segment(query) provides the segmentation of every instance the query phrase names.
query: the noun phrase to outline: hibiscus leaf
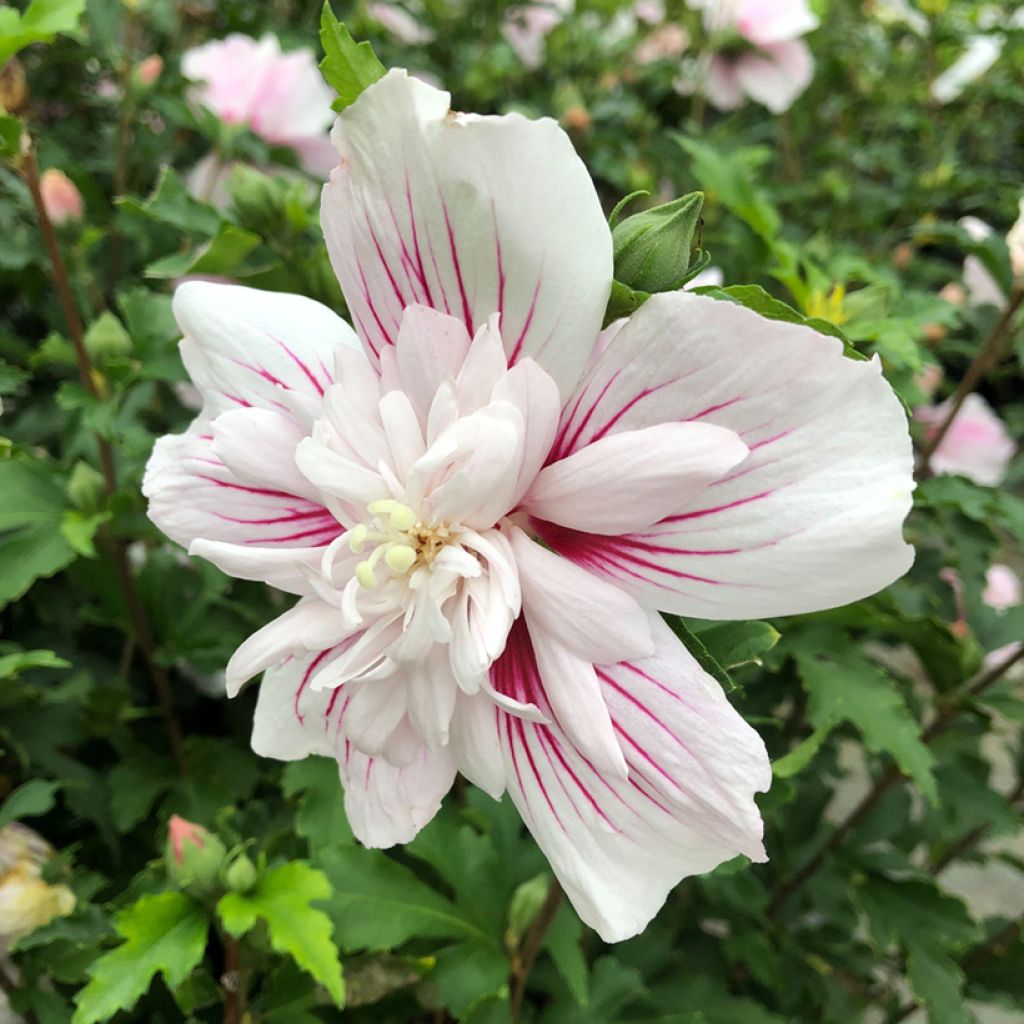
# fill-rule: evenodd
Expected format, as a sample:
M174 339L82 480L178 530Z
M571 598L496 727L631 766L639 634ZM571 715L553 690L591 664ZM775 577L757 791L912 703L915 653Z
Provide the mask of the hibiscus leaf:
M0 66L23 47L38 42L49 42L55 34L75 31L86 4L86 0L34 0L22 14L9 8L0 11Z
M452 902L418 878L405 867L378 851L353 846L344 848L324 850L318 855L317 862L329 879L334 890L327 908L334 920L339 943L345 951L366 948L393 948L413 937L490 939L474 922L467 920Z
M160 972L171 989L178 987L201 960L205 951L208 923L201 906L187 895L178 891L144 896L118 916L114 926L126 942L101 956L88 968L92 979L75 997L77 1007L71 1024L95 1024L109 1019L119 1010L132 1007L148 989L155 975Z
M325 54L319 66L324 78L339 94L333 105L333 109L340 111L351 105L366 88L384 76L387 70L376 56L369 42L355 42L345 25L337 20L329 4L325 1L321 18L320 38Z
M76 558L76 553L63 534L61 527L67 505L62 485L56 472L45 460L29 460L11 459L0 464L0 493L4 496L0 508L0 607L20 597L37 578L50 576L64 568Z
M439 999L459 1019L465 1018L480 1003L493 996L506 994L510 965L503 951L494 942L470 941L446 948L437 955L437 963L431 977L436 985Z
M933 770L934 757L922 741L920 727L910 712L893 678L881 668L855 651L843 651L834 637L831 642L827 640L809 643L796 651L795 655L804 687L808 694L808 717L816 729L846 721L858 728L869 751L890 754L904 773L913 779L924 796L934 805L939 801Z
M37 779L32 779L22 784L9 795L0 807L0 828L22 818L43 815L50 811L56 803L56 793L60 787L60 783Z
M307 840L312 855L321 849L354 844L354 838L344 810L344 794L339 780L337 764L333 758L312 756L287 764L282 777L282 789L287 796L292 797L301 794L295 820L295 832Z
M728 671L749 663L759 663L762 656L772 650L780 640L780 633L769 623L760 621L740 622L705 622L691 619L687 623L719 665Z
M681 617L673 615L663 615L665 620L676 635L705 672L712 677L728 692L738 689L737 685L696 634L692 631Z
M331 886L324 874L301 861L293 861L272 869L262 876L253 889L247 892L228 892L218 903L217 910L224 927L235 936L245 935L260 919L266 923L271 944L276 951L291 956L295 962L326 988L337 1006L344 1005L344 985L338 951L333 941L331 920L325 912L313 906L313 901L324 900L331 895Z

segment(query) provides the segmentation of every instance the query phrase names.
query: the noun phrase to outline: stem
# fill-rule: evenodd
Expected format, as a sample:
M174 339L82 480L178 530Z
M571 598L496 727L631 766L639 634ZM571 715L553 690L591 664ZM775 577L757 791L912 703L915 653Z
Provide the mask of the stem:
M246 1010L241 969L241 952L239 942L230 933L224 932L222 938L225 960L225 967L222 979L226 994L223 1020L224 1024L243 1024Z
M998 319L957 388L944 421L924 445L920 458L918 474L919 479L927 479L932 473L931 462L936 450L943 440L969 394L973 392L1001 357L1004 342L1010 331L1014 317L1024 301L1024 284L1015 284Z
M803 886L822 866L828 858L892 788L902 780L901 770L895 765L887 770L858 804L836 828L825 843L796 873L777 888L766 912L769 918L775 917L793 894ZM922 742L928 744L948 729L965 706L997 681L1015 664L1024 658L1024 645L999 663L981 674L958 692L922 734Z
M513 963L511 982L510 1015L513 1024L517 1020L522 1007L529 975L542 947L548 931L560 906L563 896L562 890L557 880L552 879L544 902L525 935Z
M104 399L85 344L82 324L74 298L66 265L62 256L54 228L43 201L34 144L30 139L21 164L21 172L32 197L42 238L51 266L54 283L77 361L81 380L89 395L97 401ZM111 557L137 642L144 655L157 696L173 757L182 775L188 774L181 731L174 712L170 683L166 671L155 659L156 644L131 571L124 544L110 537L104 545ZM108 499L116 494L117 482L113 450L108 439L96 434L100 465Z

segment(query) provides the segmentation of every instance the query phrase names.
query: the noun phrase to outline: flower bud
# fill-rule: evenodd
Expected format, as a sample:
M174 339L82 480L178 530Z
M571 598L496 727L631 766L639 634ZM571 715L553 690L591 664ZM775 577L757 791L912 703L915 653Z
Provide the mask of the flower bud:
M135 70L136 77L139 84L144 87L150 87L160 76L164 67L163 59L157 54L152 54L140 62L137 66Z
M505 937L506 944L512 949L518 948L521 939L541 909L547 897L550 885L550 875L541 873L518 886L512 897L509 910L509 919Z
M109 359L127 356L131 351L131 339L120 320L110 312L103 312L89 327L85 334L84 343L89 354L97 363L102 363Z
M85 210L81 194L72 181L61 170L50 168L43 173L40 180L40 190L47 215L54 225L61 226L71 221L80 220Z
M176 815L170 819L165 854L165 862L169 877L181 888L200 894L209 892L215 888L226 854L225 846L218 837L204 828Z
M613 233L615 279L635 290L652 293L677 290L686 282L695 249L694 238L700 225L703 194L696 192L634 215L615 225Z
M230 865L224 875L225 883L230 890L242 893L250 891L255 885L258 879L258 873L256 867L247 855L241 854Z
M102 501L105 489L103 477L96 469L84 462L78 461L73 468L66 486L66 492L73 506L83 512L90 513L97 511Z
M10 58L0 69L0 108L10 114L17 114L25 104L28 95L26 77L23 65L17 58Z

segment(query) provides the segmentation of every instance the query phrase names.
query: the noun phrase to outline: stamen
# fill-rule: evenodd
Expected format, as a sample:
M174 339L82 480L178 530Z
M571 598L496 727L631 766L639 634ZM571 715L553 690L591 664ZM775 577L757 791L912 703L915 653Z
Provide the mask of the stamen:
M347 538L349 547L353 553L361 553L368 536L368 529L365 524L359 524L348 532Z
M376 586L377 582L370 560L366 560L357 564L355 571L356 580L366 589L372 589Z
M416 560L417 556L416 550L408 545L394 544L388 548L384 557L385 563L395 572L401 574L406 573Z

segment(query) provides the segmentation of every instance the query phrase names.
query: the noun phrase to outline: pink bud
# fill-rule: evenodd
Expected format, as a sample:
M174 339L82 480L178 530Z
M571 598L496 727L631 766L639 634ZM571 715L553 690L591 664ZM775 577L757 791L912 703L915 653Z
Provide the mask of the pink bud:
M998 611L1004 611L1009 608L1019 605L1022 601L1022 591L1021 580L1012 569L1005 565L996 563L990 566L986 573L986 585L982 597L983 601L992 608Z
M162 72L164 65L163 59L157 54L151 54L139 63L136 70L137 77L140 84L144 86L150 86L159 78Z
M81 193L72 181L60 170L52 168L45 171L41 177L40 186L44 207L50 219L55 225L60 226L72 221L81 219L84 209Z
M168 838L174 858L178 864L184 863L185 843L190 843L198 849L204 848L207 833L205 829L174 814L170 820L168 826Z

